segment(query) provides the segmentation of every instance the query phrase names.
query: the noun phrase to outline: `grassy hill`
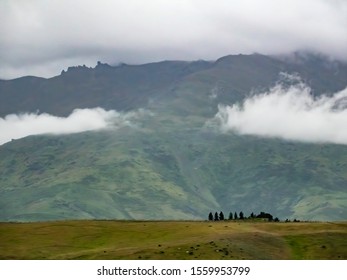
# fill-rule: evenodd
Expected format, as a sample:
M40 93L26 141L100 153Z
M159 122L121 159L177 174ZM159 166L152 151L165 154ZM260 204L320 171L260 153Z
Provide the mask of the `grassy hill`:
M270 259L347 259L347 226L346 222L322 223L276 223L254 222L217 222L165 221L161 222L149 221L63 221L59 222L22 223L0 223L0 259L145 259L259 259L263 260Z

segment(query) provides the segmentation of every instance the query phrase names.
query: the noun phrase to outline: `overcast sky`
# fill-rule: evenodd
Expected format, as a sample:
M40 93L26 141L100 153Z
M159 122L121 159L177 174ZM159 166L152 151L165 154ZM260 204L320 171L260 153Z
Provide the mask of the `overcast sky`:
M334 58L347 60L347 1L342 0L204 0L58 0L0 0L0 78L8 79L24 75L35 75L49 77L58 74L69 66L80 65L94 66L98 60L112 64L122 62L134 64L169 59L193 60L198 59L214 59L227 54L249 53L278 54L304 49L324 53Z

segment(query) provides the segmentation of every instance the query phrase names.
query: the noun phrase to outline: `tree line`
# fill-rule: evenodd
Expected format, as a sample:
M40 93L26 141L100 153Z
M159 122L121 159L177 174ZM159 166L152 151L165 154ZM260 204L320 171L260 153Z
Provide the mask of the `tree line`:
M235 212L234 213L230 212L228 217L227 219L222 211L218 212L220 213L217 212L216 211L214 215L212 212L209 213L208 218L209 221L216 221L231 220L235 220L254 219L265 219L269 221L279 222L280 220L276 217L275 219L270 213L262 212L258 213L260 214L255 214L252 212L247 218L241 210L239 213Z

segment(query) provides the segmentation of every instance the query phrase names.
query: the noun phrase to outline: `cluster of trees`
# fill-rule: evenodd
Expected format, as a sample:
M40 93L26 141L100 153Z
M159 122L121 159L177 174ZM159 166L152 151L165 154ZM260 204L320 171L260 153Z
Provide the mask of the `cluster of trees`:
M256 219L254 218L262 219L266 219L269 221L279 222L280 220L276 217L277 218L273 218L273 215L269 214L270 213L260 212L260 213L256 215L252 212L247 218L242 211L238 212L240 213L234 212L234 215L231 211L227 219L222 211L218 212L220 213L217 212L216 211L214 215L212 212L209 213L208 218L209 221L215 221L232 220Z

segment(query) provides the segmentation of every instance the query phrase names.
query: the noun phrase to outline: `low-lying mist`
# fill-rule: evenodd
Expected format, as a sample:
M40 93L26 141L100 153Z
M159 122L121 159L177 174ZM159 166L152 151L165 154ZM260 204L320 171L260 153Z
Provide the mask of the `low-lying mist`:
M97 130L111 128L117 128L126 125L131 125L131 121L138 113L134 112L126 113L122 113L112 110L107 111L101 108L93 108L91 109L76 109L67 117L59 117L44 113L42 114L34 113L12 114L0 119L0 145L1 145L14 139L22 138L29 135L48 134L65 134L76 133L86 131Z
M286 86L278 84L266 92L246 98L243 102L232 105L233 106L220 105L216 118L219 122L221 130L224 132L232 131L244 135L255 135L265 137L276 137L290 140L320 143L329 142L327 143L347 144L347 88L331 95L323 95L318 97L314 97L310 88L301 82L291 86Z

